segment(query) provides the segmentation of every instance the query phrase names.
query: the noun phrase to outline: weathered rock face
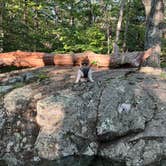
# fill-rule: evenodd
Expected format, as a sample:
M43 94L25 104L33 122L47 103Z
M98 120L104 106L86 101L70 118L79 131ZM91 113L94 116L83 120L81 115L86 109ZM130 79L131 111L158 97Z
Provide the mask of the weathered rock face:
M100 108L99 106L98 114L99 118L97 126L97 130L99 138L102 141L117 139L117 137L120 137L125 135L131 132L136 132L143 131L145 128L145 123L149 121L152 118L156 108L153 96L148 88L150 87L147 87L145 91L144 83L136 83L136 78L129 78L126 80L121 81L123 82L119 82L119 79L114 79L109 83L112 85L107 86L104 90L101 99ZM146 84L149 86L151 85Z
M95 83L85 82L74 84L76 68L66 69L58 69L51 67L17 73L9 73L4 76L4 74L0 75L1 81L1 87L13 87L6 90L1 91L0 99L0 163L11 165L57 165L62 166L66 165L81 166L94 165L133 166L142 166L146 165L151 166L164 166L166 155L166 125L165 121L166 115L166 104L165 100L166 96L166 72L159 70L155 70L151 68L144 68L139 72L129 72L129 69L124 69L97 71L94 74ZM15 85L16 82L8 81L16 78L20 77L19 82L23 83L19 87ZM27 72L28 76L24 77Z
M92 155L96 154L97 150L95 127L96 121L96 116L95 103L93 103L93 92L86 93L80 97L76 92L74 92L70 89L66 90L62 90L57 96L51 96L42 100L37 103L37 121L41 128L41 132L38 137L36 144L38 150L40 154L43 158L55 159L72 155L77 154L83 154ZM89 98L89 103L86 103L87 99L85 98ZM54 142L50 141L54 139Z

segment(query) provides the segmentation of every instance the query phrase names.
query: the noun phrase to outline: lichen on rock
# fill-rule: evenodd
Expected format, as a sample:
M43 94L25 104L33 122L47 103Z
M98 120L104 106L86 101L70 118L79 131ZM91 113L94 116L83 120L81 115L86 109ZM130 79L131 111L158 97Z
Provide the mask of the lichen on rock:
M0 98L0 163L4 163L9 165L35 165L43 163L47 165L55 164L61 166L65 164L71 164L74 166L78 166L79 160L82 166L89 164L102 166L102 162L109 164L122 166L157 166L165 163L166 150L166 125L165 121L166 115L166 87L165 80L161 78L160 74L156 74L157 70L155 70L155 74L151 71L142 70L141 72L135 72L128 74L132 69L121 69L102 71L98 71L94 73L95 83L86 82L75 84L73 75L76 74L76 69L59 69L51 67L47 68L37 69L30 72L33 74L27 74L28 79L34 78L34 81L28 81L20 87L13 88L3 91L3 95ZM38 80L36 76L46 70L47 79ZM3 75L3 86L13 86L13 84ZM18 72L16 78L23 74Z

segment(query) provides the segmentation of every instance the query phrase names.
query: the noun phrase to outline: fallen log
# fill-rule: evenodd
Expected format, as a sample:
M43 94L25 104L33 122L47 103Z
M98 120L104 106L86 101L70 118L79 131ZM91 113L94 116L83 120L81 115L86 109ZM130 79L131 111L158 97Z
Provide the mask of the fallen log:
M73 66L74 64L74 54L55 54L53 60L54 60L54 64L60 66Z
M80 65L80 64L83 58L84 59L85 57L89 57L88 58L90 62L90 63L94 63L94 66L101 67L109 67L111 64L111 57L110 55L98 54L95 53L90 51L85 51L87 52L79 53L74 54L75 64L76 65Z
M98 67L118 67L127 64L129 68L130 67L138 67L152 54L152 50L151 48L146 51L142 52L130 52L121 54L117 56L113 56L101 54L97 54L93 52L89 51L83 52L84 53L68 54L51 54L39 52L26 52L20 51L5 53L1 53L0 56L0 67L5 66L29 67L40 67L49 65L70 66L80 65L81 60L88 56L89 59L91 64L92 63Z
M40 52L31 52L15 51L17 52L1 53L0 56L0 66L9 66L26 67L40 67L48 65L53 65L53 56L54 55Z
M140 52L129 52L121 54L118 56L113 57L111 58L113 67L114 65L118 66L126 64L132 65L130 66L135 67L140 67L145 60L150 56L152 55L153 51L152 47L151 49L150 47L148 50Z

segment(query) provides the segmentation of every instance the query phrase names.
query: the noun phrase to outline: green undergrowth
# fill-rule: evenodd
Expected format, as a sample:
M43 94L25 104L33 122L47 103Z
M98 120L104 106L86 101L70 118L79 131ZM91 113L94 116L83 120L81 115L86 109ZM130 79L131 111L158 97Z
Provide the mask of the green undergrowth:
M161 68L166 68L166 63L161 63Z
M40 81L44 80L49 78L46 73L40 73L37 75L37 79Z

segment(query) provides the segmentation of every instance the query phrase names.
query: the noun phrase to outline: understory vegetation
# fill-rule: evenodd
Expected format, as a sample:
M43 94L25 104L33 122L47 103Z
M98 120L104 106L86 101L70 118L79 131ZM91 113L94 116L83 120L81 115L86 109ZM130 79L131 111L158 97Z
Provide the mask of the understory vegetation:
M98 53L110 54L113 50L113 44L116 40L121 52L132 51L141 51L145 49L146 13L144 1L136 0L62 0L33 0L16 0L8 1L2 0L0 16L2 25L0 29L1 33L1 45L0 52L6 52L18 50L31 51L52 52L56 53L77 52L81 52L89 50ZM166 40L163 35L162 44L162 56L166 56L166 50L165 46ZM118 30L118 24L120 20L121 15L121 25ZM117 32L119 33L117 41Z

